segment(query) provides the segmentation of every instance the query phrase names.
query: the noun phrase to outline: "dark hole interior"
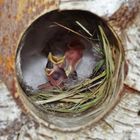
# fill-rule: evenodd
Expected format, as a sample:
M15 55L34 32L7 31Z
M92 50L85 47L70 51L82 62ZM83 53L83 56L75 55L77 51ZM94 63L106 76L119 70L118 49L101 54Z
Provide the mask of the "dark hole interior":
M88 12L75 10L69 11L55 11L51 12L44 15L39 18L31 24L24 34L19 45L17 56L19 57L20 64L17 64L17 68L18 76L21 86L25 93L33 92L38 89L38 86L48 82L47 77L45 73L45 69L48 62L48 55L50 51L54 53L63 54L65 53L67 49L69 44L75 40L77 40L84 48L83 56L81 61L76 68L76 72L78 79L82 80L91 76L93 71L94 67L99 60L102 59L95 51L93 46L97 47L99 46L98 37L96 32L98 32L97 27L97 23L101 22L99 18L95 15ZM58 23L67 27L81 34L82 36L76 34L62 27L57 25ZM94 39L94 44L85 38L90 38L90 34L92 34ZM87 29L89 33L83 29L83 26ZM56 73L54 76L56 79L58 76ZM49 63L48 65L50 68L51 66Z
M137 114L139 117L140 115L140 109Z

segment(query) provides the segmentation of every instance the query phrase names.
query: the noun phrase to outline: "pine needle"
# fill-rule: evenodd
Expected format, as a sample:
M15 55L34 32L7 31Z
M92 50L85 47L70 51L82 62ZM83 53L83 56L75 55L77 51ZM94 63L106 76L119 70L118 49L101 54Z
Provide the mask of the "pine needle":
M86 32L86 33L92 37L93 36L82 24L78 21L75 22Z

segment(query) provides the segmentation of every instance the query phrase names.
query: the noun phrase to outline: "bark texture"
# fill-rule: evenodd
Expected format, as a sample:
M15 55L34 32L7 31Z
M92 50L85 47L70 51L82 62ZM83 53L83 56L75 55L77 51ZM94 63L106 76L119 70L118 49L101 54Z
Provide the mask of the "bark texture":
M58 7L58 1L48 0L38 0L40 1L32 0L18 0L0 0L0 22L0 43L0 76L1 80L0 85L0 140L139 140L140 138L140 72L140 23L139 0L132 1L120 0L103 0L99 4L99 0L83 0L81 4L79 0L73 2L69 0L61 0L60 9L70 9L74 7L78 9L84 9L89 10L99 15L111 20L117 23L113 26L121 26L120 20L118 20L122 18L128 22L121 29L124 39L123 41L125 49L127 64L128 62L128 74L124 82L126 88L122 97L120 101L112 111L106 115L106 117L96 124L89 127L85 129L75 132L70 133L66 132L55 131L48 128L44 124L40 123L27 112L25 114L22 108L16 104L15 100L11 94L12 92L16 93L13 83L14 77L14 59L16 47L19 38L21 33L25 30L28 24L40 14L52 9ZM128 9L123 13L135 14L134 18L129 18L129 21L127 16L123 14L120 18L114 13L120 11L126 7ZM14 97L18 97L17 93ZM122 5L122 9L118 9L121 7ZM134 11L137 9L137 12ZM123 19L121 22L123 23ZM8 89L10 89L10 93ZM5 86L4 81L6 84Z

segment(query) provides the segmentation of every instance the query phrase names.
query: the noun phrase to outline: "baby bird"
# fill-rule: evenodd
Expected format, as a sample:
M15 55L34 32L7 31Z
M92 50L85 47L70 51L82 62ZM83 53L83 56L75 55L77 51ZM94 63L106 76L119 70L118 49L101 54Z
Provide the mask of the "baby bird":
M66 75L70 77L73 75L74 77L77 76L76 69L76 68L80 62L83 56L84 47L82 43L78 40L74 40L72 41L68 44L68 48L65 54L66 64L67 65L66 68L67 66L66 71Z
M51 51L48 56L48 60L45 70L48 80L48 83L40 85L38 88L41 89L51 89L55 87L62 88L63 88L65 79L67 79L66 73L65 72L63 68L64 68L64 58L66 57L62 56L56 56L52 55Z

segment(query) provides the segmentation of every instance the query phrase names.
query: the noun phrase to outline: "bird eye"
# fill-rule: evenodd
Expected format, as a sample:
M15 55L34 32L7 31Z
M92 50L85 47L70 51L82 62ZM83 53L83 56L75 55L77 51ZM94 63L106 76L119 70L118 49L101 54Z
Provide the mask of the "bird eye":
M46 65L46 68L51 69L53 69L53 63L50 61L48 61Z

